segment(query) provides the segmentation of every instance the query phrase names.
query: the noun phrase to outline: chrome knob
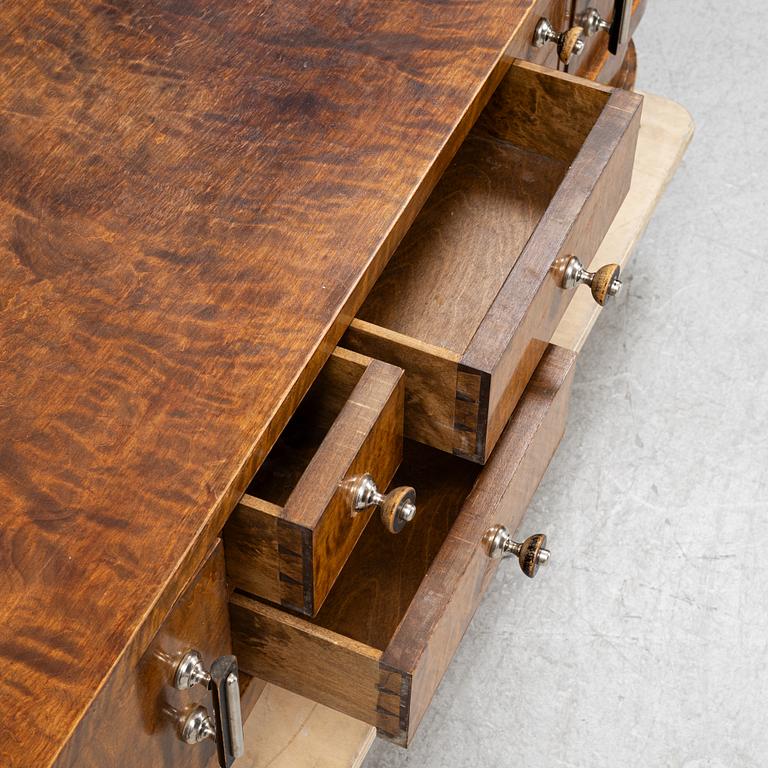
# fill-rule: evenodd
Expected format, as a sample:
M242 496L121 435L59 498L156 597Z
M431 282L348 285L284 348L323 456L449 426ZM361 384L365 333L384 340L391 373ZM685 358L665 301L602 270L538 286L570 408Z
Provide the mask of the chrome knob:
M217 658L211 665L209 672L205 669L200 652L193 649L186 652L176 666L173 681L174 687L183 691L201 684L212 693L213 718L202 705L187 711L180 719L180 738L188 744L196 744L209 739L216 741L218 758L220 768L230 768L235 759L244 755L244 739L240 699L238 671L236 658L230 655Z
M580 16L579 21L583 29L585 37L589 37L599 31L610 33L611 29L611 23L604 19L597 8L589 7Z
M216 732L215 725L204 706L196 706L182 714L179 733L181 740L188 744L198 744L208 739L216 741Z
M381 494L374 479L369 473L360 476L351 478L345 482L350 498L351 511L353 515L372 506L377 507L380 511L381 519L386 528L392 533L399 533L407 523L413 520L416 514L415 491L412 487L404 486L395 488L386 494Z
M488 555L493 559L504 559L512 557L516 557L523 573L530 578L534 578L540 566L544 566L550 561L550 551L546 549L547 537L543 534L536 534L529 537L521 543L513 540L508 530L503 525L496 525L486 533L486 539Z
M581 283L590 286L593 299L603 307L609 298L618 294L623 286L619 279L621 267L617 264L608 264L602 267L595 272L588 272L577 257L573 256L568 259L563 270L561 286L565 289L569 289Z
M563 64L568 64L572 56L578 56L583 51L585 43L581 37L583 29L579 26L575 26L560 33L556 32L550 21L546 18L541 18L534 31L533 42L534 47L540 48L549 43L556 44L560 60Z
M629 42L631 35L632 0L614 0L614 9L613 20L609 22L601 16L600 12L595 7L588 7L578 18L579 23L583 28L585 36L589 37L599 31L603 31L609 34L608 48L609 52L615 55L619 53L620 49Z

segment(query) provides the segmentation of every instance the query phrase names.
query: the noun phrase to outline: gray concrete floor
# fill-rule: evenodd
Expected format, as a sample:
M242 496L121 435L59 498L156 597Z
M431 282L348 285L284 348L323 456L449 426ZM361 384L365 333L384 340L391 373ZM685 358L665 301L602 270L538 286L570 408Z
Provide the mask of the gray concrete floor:
M629 267L624 292L615 306L604 312L579 361L568 431L524 522L522 532L547 531L553 553L552 568L530 583L511 567L500 568L409 751L377 741L364 768L506 766L737 768L768 765L768 245L768 68L760 32L768 27L768 3L652 0L636 38L640 58L638 88L677 99L691 111L698 126L693 143ZM749 21L729 29L721 15Z

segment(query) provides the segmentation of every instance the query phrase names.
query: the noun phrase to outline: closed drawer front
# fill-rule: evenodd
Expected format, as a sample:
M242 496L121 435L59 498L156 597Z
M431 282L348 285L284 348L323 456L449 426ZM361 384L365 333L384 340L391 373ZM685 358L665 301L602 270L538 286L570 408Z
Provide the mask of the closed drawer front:
M564 432L574 357L572 353L550 346L488 464L484 468L412 441L406 441L404 464L396 479L419 487L419 514L397 539L387 535L380 526L368 526L320 612L313 620L297 617L238 592L232 595L231 614L234 647L243 670L375 725L381 734L405 746L425 712L494 571L496 561L488 556L487 531L500 524L515 530Z
M95 703L77 729L56 762L57 768L81 768L103 766L130 766L134 768L153 768L182 765L186 768L200 768L217 766L215 743L210 740L191 745L180 739L180 722L197 704L211 712L210 694L202 685L181 692L174 687L175 669L185 653L193 649L199 651L205 664L232 652L223 550L218 542L176 602L138 663L132 665L122 661L109 678Z
M374 507L367 507L356 513L351 508L349 481L369 473L379 488L386 488L402 459L403 397L402 369L337 348L247 490L224 529L228 578L232 585L309 616L316 614L371 516Z
M402 242L344 337L345 346L406 369L405 436L480 463L486 462L575 291L563 287L565 265L572 255L589 264L629 188L642 100L638 96L525 63L514 63Z

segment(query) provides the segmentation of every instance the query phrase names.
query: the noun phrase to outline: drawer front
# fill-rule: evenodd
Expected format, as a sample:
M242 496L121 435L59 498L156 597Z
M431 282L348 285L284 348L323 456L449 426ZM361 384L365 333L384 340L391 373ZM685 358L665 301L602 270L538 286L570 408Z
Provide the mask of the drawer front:
M406 369L405 436L482 464L487 460L575 291L563 288L563 266L572 255L589 264L629 189L642 101L641 97L519 61L510 69L384 271L344 337L344 345Z
M224 532L228 577L235 587L310 616L318 611L372 514L373 507L353 512L347 485L351 479L369 473L380 488L386 488L398 466L402 455L404 390L401 369L339 348L333 355L230 518Z
M88 714L87 723L78 727L57 761L56 768L94 768L106 766L130 766L134 768L153 768L182 765L186 768L202 768L217 765L215 744L211 741L193 745L182 743L175 715L198 703L210 711L210 694L201 686L185 691L177 691L173 685L175 666L187 650L199 650L206 665L219 656L231 653L231 647L223 550L218 542L175 604L138 663L133 665L121 663L108 680L105 688Z
M573 369L574 354L550 346L489 462L484 468L409 440L398 480L418 482L420 513L396 546L374 526L368 527L322 610L314 620L300 618L236 592L231 603L233 641L241 666L248 672L375 725L384 736L406 746L420 722L499 561L489 558L486 533L495 524L515 530L563 434Z

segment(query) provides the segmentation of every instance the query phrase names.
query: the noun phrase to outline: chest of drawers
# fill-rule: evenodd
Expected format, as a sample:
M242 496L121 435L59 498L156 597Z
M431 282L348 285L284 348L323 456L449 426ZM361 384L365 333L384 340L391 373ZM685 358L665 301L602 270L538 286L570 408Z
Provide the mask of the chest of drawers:
M609 55L607 34L573 35L587 9L558 0L427 5L194 3L184 8L149 2L120 8L7 4L0 13L0 83L0 245L4 267L2 319L5 450L1 461L4 701L20 716L0 736L3 765L229 765L242 752L235 689L245 718L266 680L361 719L398 744L409 744L502 554L516 556L528 576L547 560L541 538L514 544L512 536L564 430L575 355L549 343L575 294L590 291L602 305L619 286L616 270L586 272L629 188L643 99L611 85L632 83L634 59L630 40ZM537 46L544 17L555 33ZM635 2L629 30L643 11Z

